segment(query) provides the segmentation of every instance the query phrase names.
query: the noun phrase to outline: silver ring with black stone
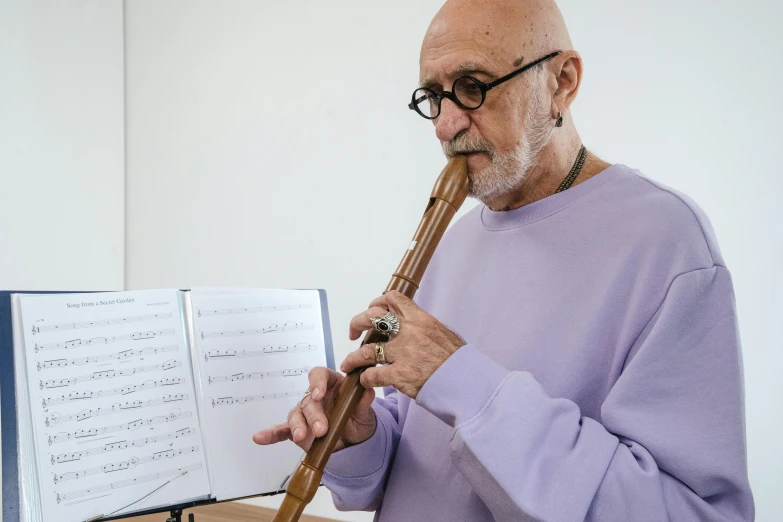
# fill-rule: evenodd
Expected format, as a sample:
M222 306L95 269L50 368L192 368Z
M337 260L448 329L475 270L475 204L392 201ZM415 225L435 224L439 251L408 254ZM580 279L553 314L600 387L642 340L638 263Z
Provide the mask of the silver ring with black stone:
M384 316L370 319L376 331L390 337L397 335L400 330L400 325L398 316L389 310Z

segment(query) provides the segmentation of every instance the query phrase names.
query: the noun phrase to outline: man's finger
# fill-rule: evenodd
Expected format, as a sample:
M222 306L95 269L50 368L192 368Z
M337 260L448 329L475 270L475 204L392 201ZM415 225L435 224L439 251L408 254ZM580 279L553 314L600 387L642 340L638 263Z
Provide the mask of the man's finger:
M335 385L341 377L339 374L326 367L318 367L311 369L308 375L309 385L308 389L311 393L310 397L315 401L321 401L325 395L326 390Z
M406 314L419 309L419 307L409 298L397 290L392 290L377 298L371 302L369 307L379 307L392 310L398 313L398 315L405 316Z
M359 338L362 332L372 329L373 327L371 319L377 317L381 317L387 313L387 309L379 306L374 306L357 315L351 320L349 328L349 336L350 340L355 340Z
M369 368L363 372L360 378L360 381L363 387L370 388L390 386L394 386L396 378L395 370L392 365L388 366Z
M310 426L315 437L319 437L325 434L328 428L328 422L323 410L323 404L314 400L309 401L305 401L302 411L308 425Z
M356 368L368 366L374 366L376 363L375 354L377 347L377 343L371 343L360 346L360 348L350 353L342 363L340 367L341 371L347 373ZM389 346L390 342L384 343L384 358L387 363L395 362L392 354L394 353L394 348Z
M357 412L363 412L369 410L375 398L375 391L373 388L365 389L365 390L356 408Z
M302 412L301 408L298 406L289 412L288 425L291 431L293 441L298 444L305 440L309 431L306 420Z
M350 352L340 366L341 371L347 373L358 367L370 366L375 364L375 358L374 354L375 350L375 344L371 343L360 346L356 351Z
M253 440L256 444L263 445L268 445L292 439L291 432L287 424L279 424L257 432L253 436Z

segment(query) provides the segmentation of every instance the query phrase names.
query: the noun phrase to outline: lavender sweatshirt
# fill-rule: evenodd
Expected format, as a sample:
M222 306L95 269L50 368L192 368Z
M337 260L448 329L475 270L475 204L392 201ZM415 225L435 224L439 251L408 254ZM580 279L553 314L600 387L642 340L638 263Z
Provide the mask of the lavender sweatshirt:
M373 404L377 419L377 430L369 440L336 453L330 459L323 480L340 510L377 510L376 521L481 521L485 520L604 521L718 521L753 520L754 506L747 475L742 363L732 282L707 218L692 201L622 165L615 165L573 188L512 211L496 212L478 206L455 224L441 242L419 290L417 302L468 342L447 360L424 385L415 401L391 388Z

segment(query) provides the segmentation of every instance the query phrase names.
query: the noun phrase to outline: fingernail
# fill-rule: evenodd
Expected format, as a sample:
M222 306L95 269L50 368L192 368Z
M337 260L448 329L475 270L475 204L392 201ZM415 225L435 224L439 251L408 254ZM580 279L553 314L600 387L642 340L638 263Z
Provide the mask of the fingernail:
M314 423L314 431L320 433L323 425L320 421L318 421Z
M302 431L301 428L298 428L294 430L293 435L294 439L298 441L300 439L301 431Z
M317 399L319 395L320 391L318 387L315 387L312 392L312 394L311 394L313 399Z

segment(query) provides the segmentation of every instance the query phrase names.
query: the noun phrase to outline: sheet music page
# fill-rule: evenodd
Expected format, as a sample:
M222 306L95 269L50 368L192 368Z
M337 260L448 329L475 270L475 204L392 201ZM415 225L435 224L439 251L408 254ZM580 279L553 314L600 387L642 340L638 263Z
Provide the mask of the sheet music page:
M222 500L278 491L284 478L293 470L303 453L293 442L258 447L252 440L253 433L265 427L285 421L288 413L308 388L307 374L312 367L327 365L319 293L315 290L223 290L195 289L190 293L199 358L197 363L206 414L207 437L213 482L217 499Z
M20 296L28 378L44 520L79 522L98 515L120 514L180 503L209 495L210 488L196 406L195 391L182 322L179 294L177 290Z

